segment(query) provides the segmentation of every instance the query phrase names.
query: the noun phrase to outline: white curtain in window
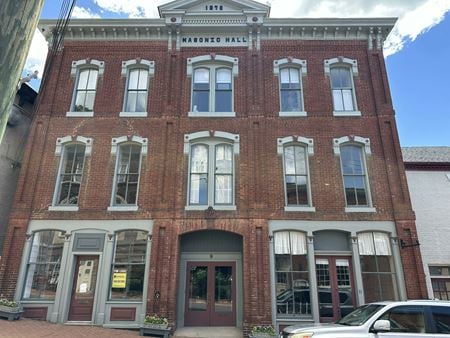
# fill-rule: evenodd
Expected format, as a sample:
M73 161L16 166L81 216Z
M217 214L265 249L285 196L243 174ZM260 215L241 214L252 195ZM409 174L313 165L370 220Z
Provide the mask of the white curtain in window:
M362 234L358 234L358 238L359 254L362 255L375 255L375 249L374 244L373 237L372 233L360 233Z
M31 294L31 290L33 281L34 274L36 269L36 263L38 258L40 246L40 234L41 233L38 232L34 233L29 260L28 270L24 288L24 291L23 298L29 298Z
M294 232L285 231L280 232L276 232L274 235L275 245L275 254L285 254L300 255L304 255L307 253L306 244L306 237L303 233L292 231Z
M384 233L375 232L374 234L373 232L375 247L376 255L383 256L391 256L391 250L390 245L389 238L388 234Z

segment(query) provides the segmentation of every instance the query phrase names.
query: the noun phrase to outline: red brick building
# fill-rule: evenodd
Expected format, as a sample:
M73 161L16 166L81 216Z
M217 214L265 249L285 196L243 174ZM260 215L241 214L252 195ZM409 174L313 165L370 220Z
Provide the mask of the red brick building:
M3 293L13 295L24 304L26 315L56 322L82 321L112 327L138 327L147 312L167 316L172 326L232 326L248 330L252 325L324 322L338 318L366 301L427 297L419 247L400 247L415 241L417 235L407 187L382 50L382 45L396 19L270 19L268 6L249 0L196 1L178 0L159 7L161 19L95 20L71 20L63 46L53 61L29 142L3 252L0 286ZM42 21L38 27L50 38L56 21Z

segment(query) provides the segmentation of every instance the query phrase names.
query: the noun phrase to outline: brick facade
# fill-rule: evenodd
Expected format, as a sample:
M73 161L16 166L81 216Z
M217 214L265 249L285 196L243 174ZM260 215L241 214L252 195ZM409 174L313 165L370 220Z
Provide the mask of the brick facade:
M67 41L54 60L33 126L10 221L0 271L0 288L5 295L13 295L17 281L29 220L37 220L153 220L152 245L149 255L149 274L147 312L167 314L172 324L176 325L179 277L180 235L199 230L223 230L241 235L243 239L243 326L245 330L256 324L272 324L272 310L269 220L333 222L394 222L398 238L408 242L417 237L406 181L382 50L368 48L367 41L352 40L346 41L318 40L262 40L260 50L241 47L189 48L167 51L167 42L149 41ZM184 135L199 131L222 131L240 135L240 152L235 158L235 191L236 211L185 211L186 204L189 157L183 153ZM239 74L234 80L234 118L188 118L191 96L191 78L186 75L187 58L213 53L239 58ZM372 154L367 157L368 176L375 213L346 213L339 156L333 154L333 138L355 135L370 138ZM139 185L138 212L107 212L110 202L116 158L111 155L111 138L132 134L149 139L148 155L143 157ZM314 139L314 155L309 157L312 199L316 212L285 212L282 157L277 154L277 137L302 136ZM68 134L93 138L92 154L85 162L77 212L47 211L52 202L60 158L55 155L55 140ZM356 99L362 117L332 117L333 107L329 77L324 74L324 60L341 56L358 60L358 75L354 76ZM119 118L122 109L126 78L121 76L121 62L136 58L155 61L155 73L150 82L147 118ZM279 79L273 72L273 61L287 57L307 60L308 73L303 77L304 103L307 117L279 117ZM75 78L70 74L71 62L87 58L105 61L104 75L99 78L94 108L94 118L69 118L65 113L70 110ZM401 260L408 298L425 298L426 293L420 248L401 249ZM156 291L161 295L157 299L153 297Z

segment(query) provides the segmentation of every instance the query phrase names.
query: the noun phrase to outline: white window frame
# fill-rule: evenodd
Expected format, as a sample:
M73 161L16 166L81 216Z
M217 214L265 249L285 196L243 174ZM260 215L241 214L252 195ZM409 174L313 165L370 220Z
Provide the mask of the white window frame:
M123 101L123 106L122 110L119 115L121 117L148 117L148 100L150 87L150 83L151 79L154 75L155 69L155 62L153 61L137 58L139 59L133 59L122 62L122 67L121 76L126 77L125 86ZM131 71L137 69L148 70L147 88L146 86L147 93L146 98L146 110L142 112L130 112L126 110L128 95L129 75Z
M190 134L186 134L184 138L184 153L188 159L188 167L186 199L186 203L185 210L205 210L211 207L217 210L237 210L236 203L236 157L239 153L239 147L240 139L239 135L218 131L203 131ZM209 146L208 151L209 156L208 161L208 201L207 205L189 205L190 197L191 155L191 150L192 146L197 144L204 144ZM215 146L219 144L227 144L231 146L233 154L232 173L233 180L232 185L232 204L228 205L219 204L215 204L215 186L214 182L215 176Z
M328 59L324 60L324 68L325 74L329 76L331 95L333 93L333 89L331 79L331 68L336 67L342 67L347 68L350 72L350 77L352 88L352 97L354 109L350 111L336 111L335 106L333 95L332 95L333 107L333 116L340 117L356 117L362 115L358 108L355 86L353 77L358 75L358 65L357 60L343 57L338 57L336 58Z
M98 76L96 82L95 96L97 95L98 83L99 79L104 73L105 62L93 59L83 59L81 60L73 61L71 67L71 76L75 78L70 109L66 114L67 117L93 117L95 113L92 111L83 112L75 111L75 107L76 95L81 70L94 69L98 71ZM94 100L94 106L95 104L95 98Z
M139 189L140 183L143 157L147 155L148 143L148 139L137 136L121 136L123 137L113 138L112 143L111 154L116 157L111 198L110 205L107 209L109 211L136 211L140 208L138 207ZM115 205L115 198L117 186L117 173L119 165L119 158L120 146L133 143L141 145L141 150L139 166L139 174L137 186L136 199L135 204L119 205Z
M345 212L349 213L362 212L372 213L376 212L376 208L373 205L369 176L367 161L366 157L372 154L371 149L371 144L369 138L364 138L360 136L346 136L339 138L333 138L333 150L335 155L339 156L339 160L341 172L342 185L344 194L344 200L346 201L344 176L343 174L342 161L340 155L341 146L348 145L355 145L361 148L362 153L362 157L365 173L365 181L367 189L366 191L368 206L348 206L346 202Z
M285 205L284 210L288 212L315 212L316 210L312 203L311 178L310 176L311 172L309 166L309 157L314 155L314 143L313 139L300 136L288 136L290 137L278 138L277 141L277 152L279 156L281 156L283 172L283 185ZM307 179L308 197L308 205L287 205L287 199L286 182L285 180L286 172L284 155L284 151L285 147L290 145L299 146L305 148L306 156L305 160L306 160Z
M61 172L63 169L63 162L65 154L65 146L75 143L82 143L85 147L83 171L85 170L86 158L91 155L92 149L93 139L80 136L69 136L71 135L56 139L55 155L60 157L58 169L56 182L52 200L52 205L47 209L50 211L79 211L79 205L59 205L56 203L61 187ZM80 179L83 183L83 172Z
M305 111L304 104L305 106L304 99L303 76L307 76L307 64L306 60L302 60L290 57L288 58L279 59L273 61L273 69L274 75L278 77L279 97L279 105L280 107L279 116L284 117L307 117L307 112ZM281 78L280 73L283 68L288 68L296 69L299 73L300 90L301 102L301 109L297 111L282 111L281 82Z
M239 74L238 65L238 58L221 55L216 55L212 53L209 55L204 55L191 58L188 58L187 63L187 76L191 77L191 81L190 106L188 114L189 117L235 117L236 115L234 108L235 101L234 99L235 93L234 78ZM215 81L216 70L221 68L227 68L231 70L231 106L232 108L230 112L215 112L215 90L216 79ZM209 83L209 111L205 112L196 112L192 110L192 104L194 89L194 77L195 69L199 68L204 68L209 69L210 74Z

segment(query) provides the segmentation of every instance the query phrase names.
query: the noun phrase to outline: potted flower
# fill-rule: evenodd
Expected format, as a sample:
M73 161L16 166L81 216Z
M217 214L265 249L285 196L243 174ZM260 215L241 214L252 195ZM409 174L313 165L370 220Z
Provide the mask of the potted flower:
M264 325L260 326L253 326L251 332L251 336L254 338L276 337L277 335L273 326L269 325L265 326Z
M158 329L167 329L168 325L168 321L167 318L159 316L155 314L153 315L146 315L144 322L144 326L145 326Z
M23 311L22 311L19 303L17 302L8 300L3 298L4 299L0 299L0 317L6 318L9 320L13 320L20 319L20 317Z
M276 337L277 335L273 326L269 325L261 325L259 326L253 326L251 332L251 336L254 338Z

